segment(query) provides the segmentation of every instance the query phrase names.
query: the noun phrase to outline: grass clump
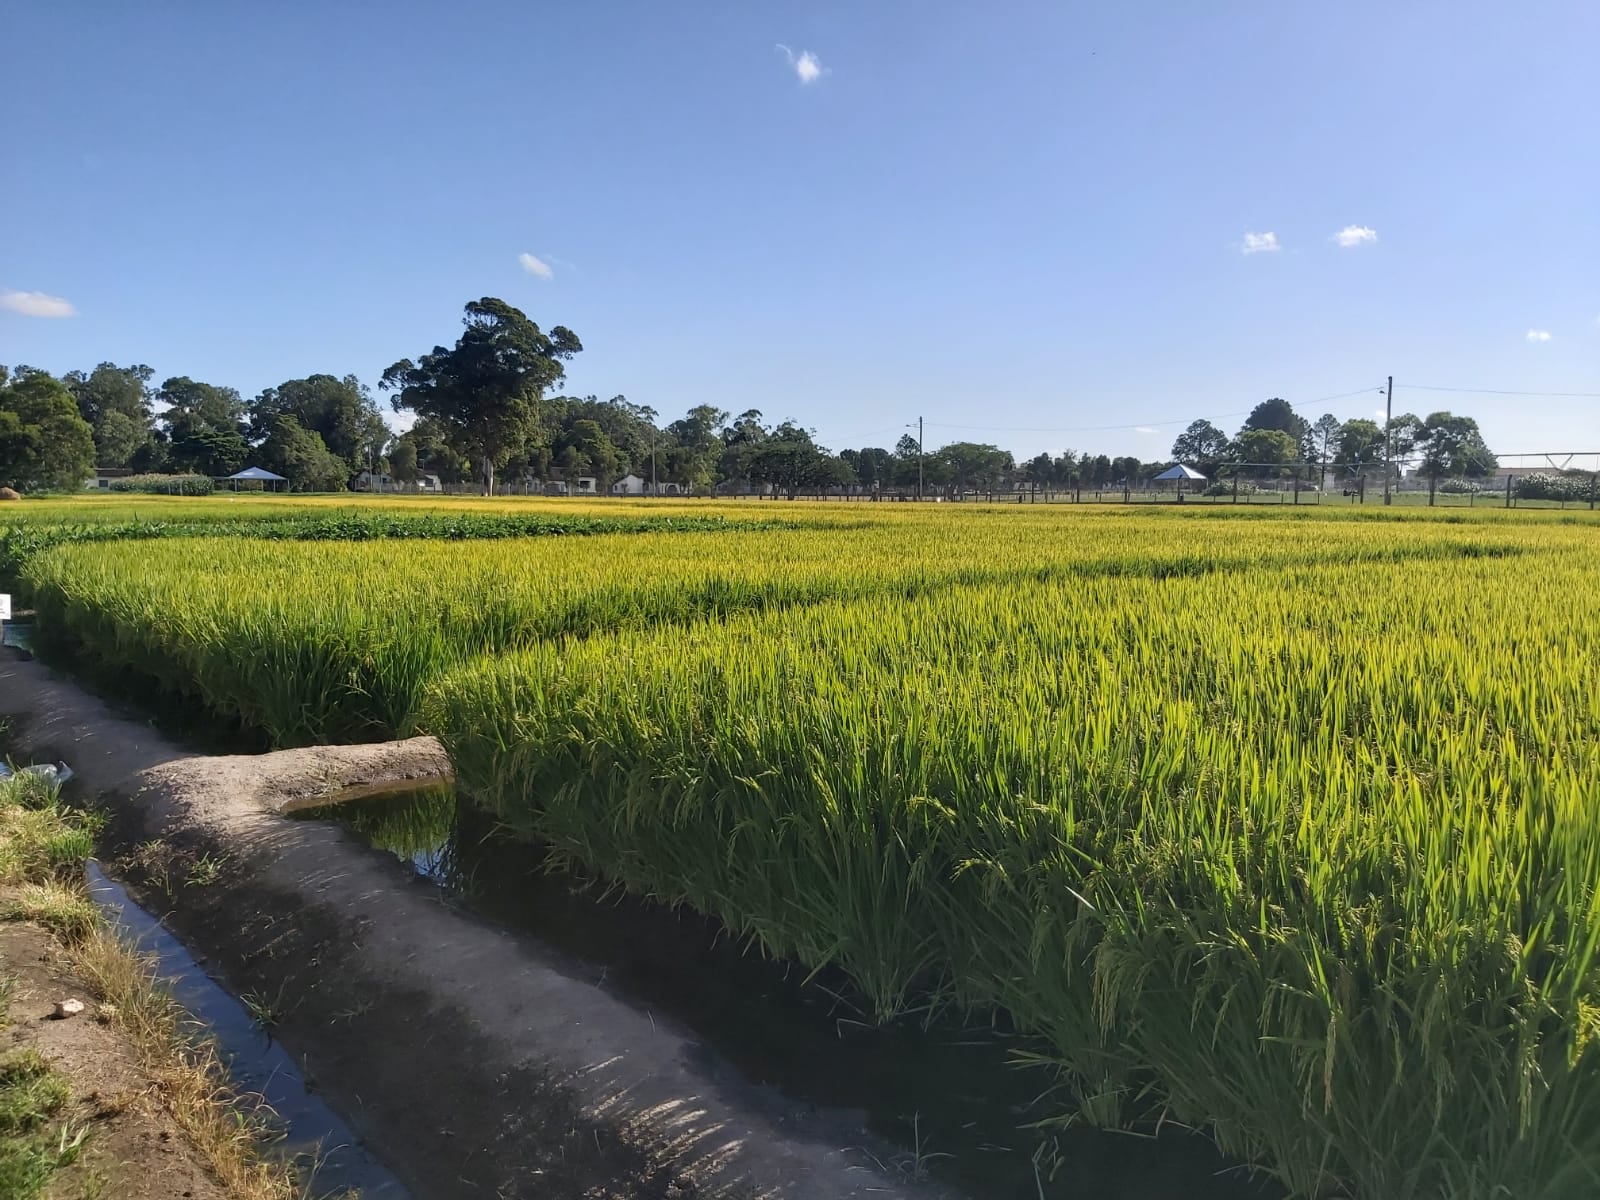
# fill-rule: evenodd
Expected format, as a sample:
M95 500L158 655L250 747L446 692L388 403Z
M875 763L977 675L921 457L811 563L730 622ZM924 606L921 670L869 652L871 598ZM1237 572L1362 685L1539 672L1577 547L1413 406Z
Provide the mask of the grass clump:
M43 1194L55 1172L75 1161L86 1139L86 1131L74 1131L54 1119L70 1098L70 1084L35 1049L23 1048L0 1055L0 1195L10 1200L30 1200Z

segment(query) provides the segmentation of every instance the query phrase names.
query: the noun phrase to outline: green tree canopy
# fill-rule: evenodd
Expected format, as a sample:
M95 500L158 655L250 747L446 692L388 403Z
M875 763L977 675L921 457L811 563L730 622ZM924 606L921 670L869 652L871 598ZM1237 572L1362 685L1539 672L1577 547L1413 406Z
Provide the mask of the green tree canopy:
M1389 425L1389 453L1392 461L1402 468L1416 455L1424 438L1423 421L1412 413L1403 413L1393 418Z
M1420 468L1430 479L1467 477L1482 478L1491 475L1498 466L1497 461L1484 442L1477 422L1472 418L1441 411L1430 414L1421 424L1417 445L1421 453Z
M319 436L326 449L345 462L347 476L353 476L374 464L382 455L390 433L367 388L352 374L341 379L327 374L317 374L301 379L294 379L265 390L256 398L251 417L251 437L258 440L268 437L280 416L291 416L302 430Z
M414 441L401 437L394 444L389 453L390 471L392 478L401 483L414 483L423 476L418 466L419 460L417 448Z
M272 419L272 425L255 455L259 465L286 478L290 490L300 492L345 491L349 469L343 459L329 450L320 435L303 428L292 414L280 413Z
M1247 428L1237 437L1234 448L1234 457L1241 464L1240 471L1247 476L1261 478L1284 477L1289 465L1299 459L1300 443L1297 437L1285 430L1273 429Z
M446 442L443 432L436 423L423 417L415 423L412 428L401 435L397 442L409 444L415 451L418 474L435 474L443 483L460 483L469 479L473 472L472 464Z
M1324 470L1332 460L1340 438L1342 427L1337 418L1330 413L1325 413L1314 422L1308 432L1307 441L1310 452L1308 456Z
M959 489L991 490L1000 487L1015 468L1014 459L1010 452L993 445L967 442L954 442L941 447L933 456L947 468L949 482Z
M248 455L246 406L236 389L204 383L185 377L172 377L163 382L156 397L166 407L157 418L167 429L170 465L178 470L219 477L234 473L243 466Z
M0 484L19 491L80 488L94 469L95 446L92 427L82 418L76 401L67 386L47 372L19 366L14 373L0 376L0 474Z
M628 471L628 459L618 448L597 421L589 418L583 418L573 422L562 434L555 451L558 459L569 446L576 449L583 465L582 472L595 476L597 490L602 492Z
M683 418L670 424L665 431L670 441L668 453L668 477L697 492L710 490L717 479L724 447L722 431L729 418L729 413L710 405L699 405L690 409Z
M1309 427L1307 422L1295 412L1293 407L1285 399L1274 397L1260 403L1250 413L1241 430L1241 435L1248 431L1279 431L1289 434L1298 446L1304 437Z
M1381 469L1384 459L1384 430L1374 421L1362 418L1355 418L1341 424L1334 450L1334 462L1345 474L1362 475Z
M1230 444L1226 434L1209 420L1196 419L1175 440L1172 447L1172 455L1175 460L1195 467L1209 475L1220 462L1226 458Z
M150 382L154 370L144 365L122 367L103 361L92 372L72 371L63 377L63 381L72 393L82 417L92 427L98 466L127 468L142 449L148 453L154 438L153 412L150 400Z
M500 299L486 297L465 305L464 331L453 347L437 346L417 363L405 358L386 369L379 387L396 392L393 402L396 411L409 410L434 422L449 445L481 466L485 492L492 495L496 468L531 440L540 423L540 404L547 390L564 377L564 363L582 350L581 342L571 330L558 325L547 335L522 312Z
M839 458L850 470L859 484L869 488L876 487L881 489L892 485L894 481L894 456L889 450L879 447L865 447L860 449L839 451Z

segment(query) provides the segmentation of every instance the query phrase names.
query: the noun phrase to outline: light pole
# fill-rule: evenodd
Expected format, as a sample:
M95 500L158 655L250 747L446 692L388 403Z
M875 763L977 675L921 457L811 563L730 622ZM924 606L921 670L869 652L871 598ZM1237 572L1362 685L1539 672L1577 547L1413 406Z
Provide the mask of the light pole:
M1387 378L1386 399L1385 446L1385 462L1384 505L1391 505L1392 449L1392 388L1393 380L1392 375Z
M919 502L923 498L924 480L924 471L923 467L924 461L924 420L920 415L915 425L918 430L918 479L916 497ZM907 429L911 427L908 422Z

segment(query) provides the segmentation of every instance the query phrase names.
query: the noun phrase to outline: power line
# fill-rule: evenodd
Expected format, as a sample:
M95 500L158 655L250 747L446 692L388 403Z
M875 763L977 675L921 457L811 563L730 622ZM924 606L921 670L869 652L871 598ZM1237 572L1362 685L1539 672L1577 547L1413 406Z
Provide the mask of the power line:
M1542 395L1542 397L1564 397L1573 400L1600 400L1600 392L1513 392L1502 387L1436 387L1431 384L1395 384L1395 387L1408 387L1415 392L1465 392L1470 395Z
M1254 405L1251 409L1209 414L1200 418L1186 417L1139 421L1123 424L1070 427L1000 427L985 425L973 425L928 421L927 425L942 428L1001 433L1061 433L1102 432L1191 423L1194 419L1217 420L1238 416L1247 416L1254 411ZM1299 402L1284 401L1292 408L1305 408L1382 390L1381 384Z

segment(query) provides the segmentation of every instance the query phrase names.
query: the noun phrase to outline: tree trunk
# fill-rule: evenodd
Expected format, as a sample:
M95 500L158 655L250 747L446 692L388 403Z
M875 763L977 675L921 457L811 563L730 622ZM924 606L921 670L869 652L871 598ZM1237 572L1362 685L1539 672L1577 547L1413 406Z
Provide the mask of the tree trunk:
M482 460L484 484L484 495L492 497L494 493L494 486L495 478L493 460L486 454Z

